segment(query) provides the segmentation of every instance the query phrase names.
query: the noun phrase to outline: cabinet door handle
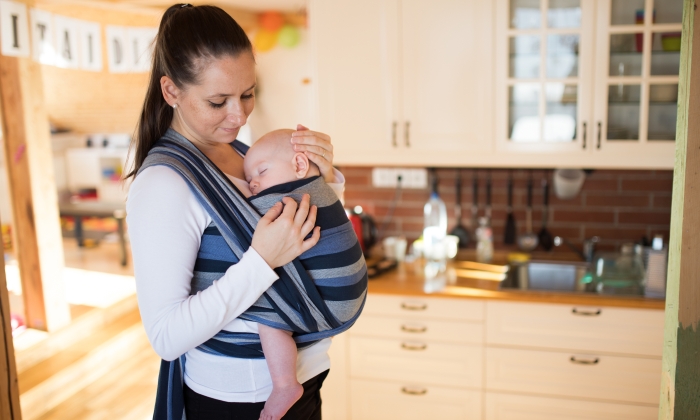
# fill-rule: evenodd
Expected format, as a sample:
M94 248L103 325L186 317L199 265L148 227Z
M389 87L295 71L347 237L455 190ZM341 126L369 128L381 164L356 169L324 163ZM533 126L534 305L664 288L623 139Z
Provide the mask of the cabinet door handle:
M412 395L424 395L427 393L427 389L423 388L409 387L402 387L401 392L405 394Z
M426 310L427 308L427 304L425 303L420 303L402 302L401 304L401 308L405 310L418 311Z
M401 330L405 332L414 333L423 333L427 331L427 327L426 326L418 325L413 325L413 326L405 324L401 326Z
M599 358L589 359L578 359L574 356L570 356L570 362L577 364L588 365L593 365L598 364L599 360Z
M582 142L582 146L585 151L587 144L587 123L585 122L583 122L582 129L583 127Z
M595 311L590 311L578 310L577 308L573 308L571 312L575 315L584 316L597 316L601 315L602 311L603 310L599 309Z
M410 147L410 123L411 122L407 121L405 123L405 145L406 147Z
M421 351L427 349L427 344L418 342L412 342L414 343L408 342L402 342L401 347L406 350L417 351Z
M397 124L398 124L395 120L392 124L392 145L395 147L397 147Z
M601 144L602 128L602 124L603 123L599 122L597 124L597 144L596 148L599 149L601 148Z

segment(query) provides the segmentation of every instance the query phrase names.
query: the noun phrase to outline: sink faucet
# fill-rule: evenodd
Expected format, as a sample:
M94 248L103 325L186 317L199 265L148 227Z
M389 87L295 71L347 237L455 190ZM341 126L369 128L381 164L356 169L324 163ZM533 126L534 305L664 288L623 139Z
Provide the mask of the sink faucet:
M580 250L564 238L558 236L554 238L554 245L557 246L564 244L566 245L579 255L582 259L588 263L590 263L593 261L593 257L595 253L595 248L600 239L597 235L588 239L584 240L583 244L583 248L584 249Z

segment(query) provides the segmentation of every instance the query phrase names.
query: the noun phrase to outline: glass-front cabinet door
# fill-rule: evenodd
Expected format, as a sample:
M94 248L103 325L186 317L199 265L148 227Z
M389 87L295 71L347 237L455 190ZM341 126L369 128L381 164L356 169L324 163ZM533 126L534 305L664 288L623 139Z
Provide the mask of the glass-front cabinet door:
M594 0L499 0L497 8L496 49L497 88L496 97L498 106L497 119L498 148L502 150L539 152L576 151L588 146L591 131L589 118L592 101L593 52L595 40L593 19L595 10Z
M672 163L676 126L683 0L598 0L595 111L595 149L604 157L618 156L651 158L658 156L659 166L668 166L668 159Z

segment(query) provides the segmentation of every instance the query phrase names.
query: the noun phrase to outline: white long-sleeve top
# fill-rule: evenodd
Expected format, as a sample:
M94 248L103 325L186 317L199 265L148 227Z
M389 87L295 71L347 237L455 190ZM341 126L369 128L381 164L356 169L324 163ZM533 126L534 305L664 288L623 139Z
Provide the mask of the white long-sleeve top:
M226 402L259 402L267 400L273 387L265 359L244 359L216 356L197 350L196 347L214 336L220 330L257 333L257 323L236 319L243 312L249 308L278 277L254 249L250 248L237 264L231 266L222 277L205 290L190 297L190 284L203 232L212 220L181 177L174 171L164 166L156 166L144 169L130 186L127 202L127 220L133 257L139 308L147 335L156 353L165 360L173 360L186 353L184 381L194 392ZM326 339L299 351L297 359L297 376L300 384L330 368L330 361L327 353L331 339ZM336 184L328 184L342 197L345 178L336 170ZM250 195L246 181L228 176L244 194Z

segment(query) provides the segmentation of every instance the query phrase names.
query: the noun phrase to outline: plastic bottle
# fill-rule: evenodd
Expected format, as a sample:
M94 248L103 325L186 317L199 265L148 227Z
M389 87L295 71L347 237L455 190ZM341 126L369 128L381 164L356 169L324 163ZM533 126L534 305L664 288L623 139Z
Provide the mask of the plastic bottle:
M447 232L447 214L445 204L438 195L437 190L437 178L433 179L432 192L429 199L424 206L423 252L426 260L425 275L429 278L435 277L445 271L445 261L446 257L444 240Z
M493 235L492 230L489 224L489 219L482 217L479 220L479 226L476 230L477 243L476 254L477 261L483 263L490 263L493 258Z

